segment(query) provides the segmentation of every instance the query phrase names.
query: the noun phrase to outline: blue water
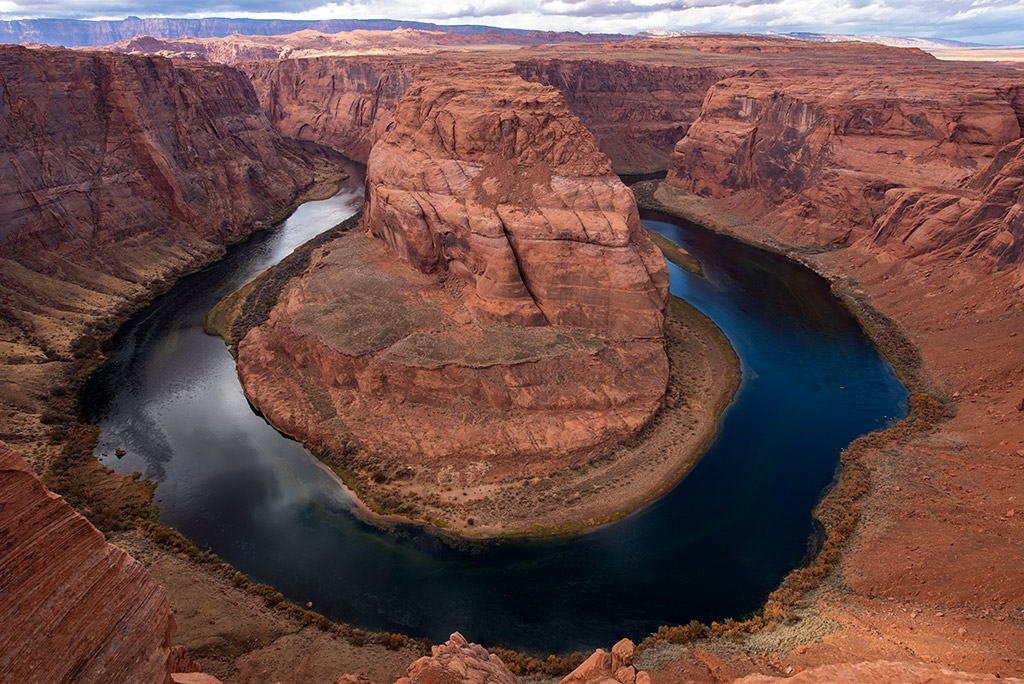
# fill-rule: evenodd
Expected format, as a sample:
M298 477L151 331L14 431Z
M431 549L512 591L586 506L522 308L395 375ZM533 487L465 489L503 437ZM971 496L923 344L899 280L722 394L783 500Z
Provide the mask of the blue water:
M905 414L906 392L822 279L797 264L695 227L650 220L644 224L679 243L703 261L707 278L696 277L670 264L673 291L710 316L728 336L742 361L743 381L712 445L696 468L668 495L621 521L577 537L482 544L461 551L414 527L383 531L352 515L352 501L325 469L299 445L276 432L251 410L239 387L232 358L220 340L202 334L203 317L217 301L313 235L334 225L359 207L361 179L356 173L336 199L304 205L286 224L232 250L223 261L185 280L134 318L119 335L105 365L89 382L83 405L100 426L103 462L122 472L138 471L156 482L161 519L250 576L339 621L441 640L457 628L473 641L530 650L583 650L607 645L624 636L641 638L661 625L739 616L753 610L806 553L813 529L810 512L834 474L840 450L854 438ZM118 444L129 452L122 460L112 456Z

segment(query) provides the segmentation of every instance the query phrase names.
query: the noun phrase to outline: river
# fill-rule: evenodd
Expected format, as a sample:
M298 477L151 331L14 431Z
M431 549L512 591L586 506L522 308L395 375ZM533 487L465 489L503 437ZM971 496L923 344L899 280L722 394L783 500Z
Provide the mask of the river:
M116 471L140 473L156 483L162 523L177 528L200 547L207 547L255 581L271 584L291 600L358 627L396 631L441 642L455 629L481 644L532 650L585 650L609 645L623 636L642 638L660 625L736 617L753 610L806 553L813 530L811 510L834 474L840 450L857 436L886 425L906 412L906 392L888 363L871 346L848 311L830 293L827 282L799 264L697 227L647 218L643 223L681 245L703 261L706 278L695 276L669 264L672 291L709 315L728 336L741 360L743 380L734 402L723 415L719 434L695 469L670 493L628 517L582 535L556 539L521 539L454 549L418 528L386 532L360 521L352 512L353 502L328 471L300 445L275 431L248 405L237 380L234 362L222 340L203 334L204 316L216 302L319 232L353 214L361 205L362 171L353 166L352 177L333 199L304 204L285 223L233 248L223 260L181 281L122 327L104 365L89 379L82 407L101 428L97 456ZM128 451L122 459L113 454L119 445Z

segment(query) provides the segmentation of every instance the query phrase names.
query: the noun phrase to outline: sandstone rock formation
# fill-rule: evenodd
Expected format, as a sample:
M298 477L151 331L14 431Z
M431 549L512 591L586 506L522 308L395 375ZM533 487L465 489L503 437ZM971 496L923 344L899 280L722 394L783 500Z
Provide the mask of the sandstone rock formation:
M888 208L874 223L873 245L909 257L923 254L967 258L979 253L985 254L998 264L1022 266L1024 261L1024 138L1020 138L1002 148L987 166L974 174L961 186L939 191L924 189L892 189L887 194Z
M713 199L744 215L753 217L784 241L804 245L845 244L869 234L872 225L900 197L900 214L925 189L946 188L954 193L1005 146L1021 137L1024 107L1011 71L990 68L941 65L923 55L889 66L850 64L840 67L760 70L724 79L710 88L700 116L676 146L668 182L675 187ZM884 70L900 68L900 78L886 78Z
M239 63L236 67L249 77L268 119L282 135L325 144L358 161L366 162L373 144L394 116L398 101L411 81L415 65L411 59L388 58L370 55L355 57L323 57Z
M314 178L307 154L283 140L261 114L253 90L243 75L227 67L203 64L175 64L162 58L12 47L0 48L0 70L6 86L0 94L0 129L6 144L0 155L0 276L2 280L0 340L62 353L87 323L146 291L157 278L195 266L219 253L221 245L247 234L270 210L288 205Z
M238 345L239 374L249 399L279 428L303 440L324 444L333 454L351 453L350 436L389 464L428 469L429 477L488 482L547 473L583 459L644 427L659 406L668 378L663 332L668 282L665 261L641 229L632 195L611 172L609 164L555 90L513 77L424 80L409 89L387 134L373 149L368 170L364 225L372 237L349 235L326 245L305 275L286 290L265 324L250 331Z
M440 684L444 682L460 682L466 684L517 684L518 680L498 657L477 644L468 642L460 633L454 632L445 644L431 647L431 656L426 656L412 663L408 668L406 677L398 679L396 684Z
M732 68L716 65L643 62L623 59L614 53L608 57L597 55L572 58L549 58L515 59L513 71L523 79L557 87L565 98L569 108L594 135L600 148L611 158L615 172L622 174L650 173L668 168L673 148L699 114L705 94L712 84L733 72Z
M637 671L633 665L635 646L630 639L622 639L614 645L610 653L601 649L597 650L575 670L561 680L561 684L651 684L650 674L645 671Z
M0 441L0 581L0 680L25 684L80 681L131 681L161 683L170 681L171 665L183 666L180 654L171 652L175 625L166 593L149 576L142 566L121 550L105 542L103 535L56 495L49 492L17 453Z
M373 52L357 57L311 56L270 61L241 62L236 66L250 77L268 118L282 134L328 145L359 161L366 161L371 147L392 119L399 99L419 68L442 72L459 69L468 62L480 64L491 70L519 75L526 80L558 87L571 110L590 130L618 173L645 173L668 167L673 146L697 116L707 87L735 70L719 65L635 64L614 53L609 55L595 48L574 59L551 58L542 53L528 57L517 54L485 53L465 55L457 62L437 56L395 54L384 57Z
M368 164L365 222L368 230L411 266L424 273L447 272L465 282L467 308L480 320L530 326L550 324L636 337L661 336L668 283L663 257L642 230L631 192L613 175L607 158L598 151L591 135L568 110L559 92L517 78L483 78L448 84L439 79L419 83L404 95L394 123L373 149Z

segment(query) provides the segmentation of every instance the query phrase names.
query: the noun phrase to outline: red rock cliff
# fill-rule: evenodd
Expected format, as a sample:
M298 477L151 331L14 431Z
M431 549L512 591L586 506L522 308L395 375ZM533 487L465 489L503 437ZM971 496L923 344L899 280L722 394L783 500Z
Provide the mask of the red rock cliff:
M565 97L568 107L594 135L600 148L610 157L617 173L646 173L667 169L673 147L700 113L701 105L708 87L734 70L717 65L658 64L617 59L550 59L536 58L515 60L514 72L527 80L556 87Z
M373 144L393 117L398 101L410 82L415 65L413 60L361 56L349 58L327 57L241 63L237 67L249 76L268 119L285 136L318 142L336 149L354 160L365 162Z
M0 133L5 141L0 159L0 276L6 283L0 304L7 313L4 338L62 351L88 320L143 292L148 283L173 271L191 267L217 253L223 243L239 238L272 209L288 204L313 177L300 149L284 140L268 123L246 78L232 68L214 65L176 63L160 58L7 46L0 49ZM51 332L46 321L60 318L63 322Z
M700 116L676 146L668 182L678 188L715 199L745 215L755 217L785 241L808 245L843 244L866 235L894 199L893 189L957 188L1005 146L1021 136L1022 104L1009 70L933 63L894 50L887 65L850 63L822 68L809 65L799 72L781 68L726 78L709 90Z
M620 173L639 173L667 169L673 146L699 113L704 94L710 85L736 69L709 65L631 63L615 55L605 56L597 48L594 56L571 59L524 57L517 53L498 53L493 56L469 55L462 62L484 63L495 72L515 73L526 80L553 86L563 94L571 112L596 136L599 147L611 158L614 169ZM460 65L439 55L396 55L389 58L371 55L355 57L325 57L242 63L237 66L250 77L269 119L286 136L312 140L328 145L359 161L365 161L372 146L394 114L398 102L418 68L458 71Z
M169 682L175 621L165 591L151 579L143 567L121 550L105 542L103 535L55 494L49 492L17 453L0 441L0 647L0 681L28 683L72 682Z

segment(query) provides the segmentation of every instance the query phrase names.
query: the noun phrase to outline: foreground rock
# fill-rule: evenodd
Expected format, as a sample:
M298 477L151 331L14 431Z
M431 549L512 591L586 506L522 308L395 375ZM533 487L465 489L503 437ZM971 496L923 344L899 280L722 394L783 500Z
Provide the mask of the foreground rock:
M59 497L48 491L16 452L0 441L0 597L0 679L6 682L109 681L169 682L172 668L191 669L187 656L171 646L176 624L165 592L149 576L142 566L121 550L105 542L103 535Z
M561 680L561 684L651 684L650 674L645 671L639 671L633 666L635 647L634 643L628 639L622 639L614 645L610 653L601 649L596 650L591 656L572 672Z
M460 633L454 632L445 644L431 647L431 656L422 658L411 664L408 668L406 677L398 679L396 684L459 682L467 684L517 684L517 679L497 656L490 653L480 645L468 642Z

